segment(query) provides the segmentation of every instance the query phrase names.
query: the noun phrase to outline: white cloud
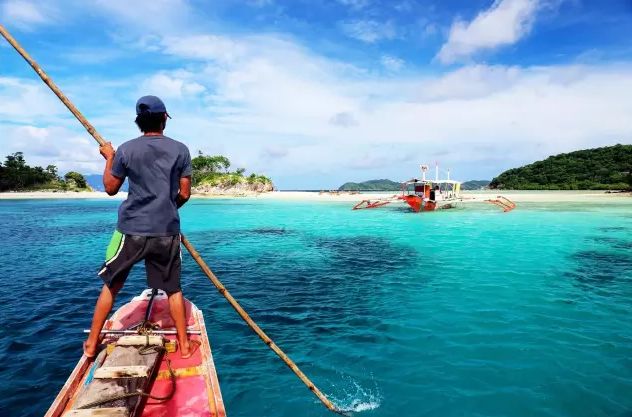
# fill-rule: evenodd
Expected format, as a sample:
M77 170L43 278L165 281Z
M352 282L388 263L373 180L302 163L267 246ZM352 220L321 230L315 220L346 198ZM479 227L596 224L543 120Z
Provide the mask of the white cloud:
M380 60L381 63L384 68L389 71L394 72L398 71L404 67L405 63L402 59L389 55L383 55Z
M103 169L103 163L98 151L98 148L90 137L62 127L49 127L43 128L30 125L8 127L0 125L2 132L3 152L9 153L18 152L24 152L27 163L32 166L39 166L56 165L61 173L73 170L78 170L85 173L92 172L98 172Z
M433 78L431 82L423 83L416 98L425 101L452 100L456 99L465 100L486 97L498 92L509 89L515 84L520 82L524 76L525 70L515 66L503 66L472 65L462 67L447 73L441 77Z
M212 113L203 123L199 119L188 124L201 126L218 138L230 138L226 151L241 154L249 167L266 168L261 158L263 144L280 144L290 150L292 156L273 168L275 174L281 177L307 172L314 158L320 160L318 172L350 170L363 165L352 155L374 155L371 150L386 144L398 144L391 152L398 153L398 147L414 153L417 161L409 167L400 167L403 171L416 169L416 163L435 157L447 147L453 149L448 159L472 167L472 161L487 161L500 155L509 166L559 152L632 139L632 120L625 115L632 113L632 100L622 93L632 86L632 69L631 65L583 66L517 67L475 65L465 67L437 76L382 78L313 54L291 42L267 37L231 39L245 52L233 56L218 68L215 54L209 55L207 66L197 74L197 82L205 86L210 93L196 118ZM188 56L190 51L173 48L169 54ZM203 51L206 45L198 42L199 48Z
M180 61L182 69L158 70L113 82L100 79L57 80L98 129L116 145L138 134L133 122L135 100L147 87L162 95L174 119L169 121L166 133L188 144L191 150L225 154L250 171L270 174L282 188L331 187L356 176L401 179L416 173L418 164L439 159L444 166L452 166L454 178L488 177L510 167L561 152L622 142L632 143L632 99L626 92L632 90L632 63L600 63L592 65L560 65L535 67L471 65L437 75L384 75L318 55L289 38L277 36L222 36L207 34L199 36L164 37L146 44L167 55L169 66ZM0 148L25 151L42 166L52 162L69 169L98 173L102 165L92 140L40 81L0 77ZM85 138L87 145L73 142Z
M397 31L393 22L380 22L373 20L354 20L356 21L343 22L341 25L345 34L350 37L366 43L374 43L383 40L391 40L397 38Z
M456 20L451 27L448 39L436 56L441 63L451 63L464 60L481 51L492 50L496 48L516 43L531 31L541 0L496 0L490 8L480 13L470 22Z
M5 120L9 120L13 122L21 122L35 118L46 119L57 118L63 114L64 108L62 104L57 100L43 83L32 80L27 81L22 79L11 77L0 77L0 113L0 121Z
M205 91L205 87L194 81L190 81L194 74L184 71L178 71L171 75L164 73L160 73L153 76L148 79L142 84L140 94L148 95L148 94L161 96L163 98L174 98L179 99L184 97L191 99L192 97Z
M54 20L54 13L49 6L39 4L36 6L33 2L21 0L8 0L0 5L0 20L18 28L24 30L31 30L36 26L47 24Z
M212 60L221 63L229 64L244 56L248 52L245 45L241 42L227 37L216 35L196 35L184 37L180 36L169 37L162 40L162 47L165 53L172 55L176 55L183 58L199 60Z

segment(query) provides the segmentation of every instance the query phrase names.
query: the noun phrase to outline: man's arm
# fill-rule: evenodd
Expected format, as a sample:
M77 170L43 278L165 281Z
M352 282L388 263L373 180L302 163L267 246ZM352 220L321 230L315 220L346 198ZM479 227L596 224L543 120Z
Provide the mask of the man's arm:
M180 188L176 199L176 203L178 208L182 207L190 198L191 194L191 176L180 177L179 184Z
M103 182L105 189L106 193L111 196L116 195L120 189L124 181L124 178L120 178L116 176L114 176L111 172L114 161L115 156L115 152L110 142L109 142L99 148L100 152L106 160L105 168L103 175Z

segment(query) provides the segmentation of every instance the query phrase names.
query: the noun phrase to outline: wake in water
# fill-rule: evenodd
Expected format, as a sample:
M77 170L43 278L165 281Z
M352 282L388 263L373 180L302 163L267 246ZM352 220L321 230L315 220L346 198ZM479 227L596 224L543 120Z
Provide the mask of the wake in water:
M329 396L333 404L340 410L346 414L355 413L377 409L380 406L382 398L377 384L371 374L371 380L373 384L373 388L364 388L357 382L348 376L343 376L344 386L338 388L335 384L332 388L338 394Z

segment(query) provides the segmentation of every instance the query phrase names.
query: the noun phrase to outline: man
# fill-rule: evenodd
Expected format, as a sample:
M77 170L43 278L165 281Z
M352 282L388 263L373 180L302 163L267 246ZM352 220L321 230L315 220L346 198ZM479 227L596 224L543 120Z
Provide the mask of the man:
M84 354L92 358L96 353L100 332L113 305L116 295L122 287L133 265L141 260L145 261L148 286L167 292L171 315L176 326L178 342L182 358L189 358L199 346L199 342L188 340L184 300L180 286L181 264L181 252L180 223L178 209L190 199L192 170L190 153L185 145L163 135L169 115L163 102L156 96L143 96L136 103L136 124L144 135L122 144L115 153L110 142L100 147L100 152L106 160L103 181L106 192L110 195L117 194L126 177L129 181L129 196L119 207L117 228L106 253L106 260L98 274L105 283L97 301L90 333L84 344Z

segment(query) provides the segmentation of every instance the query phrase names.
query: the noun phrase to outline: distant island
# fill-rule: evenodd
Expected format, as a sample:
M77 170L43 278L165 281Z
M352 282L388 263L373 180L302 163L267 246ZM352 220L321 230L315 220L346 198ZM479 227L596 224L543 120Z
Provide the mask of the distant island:
M491 189L549 190L632 190L632 145L619 145L577 151L548 157L547 159L521 167L507 170L492 180L490 184Z
M461 184L461 190L466 190L468 191L473 190L481 190L489 188L490 181L488 180L468 180L470 181L466 181Z
M339 191L401 191L401 183L386 179L380 179L378 180L371 180L357 183L355 182L348 182L339 187ZM463 190L479 190L487 188L490 182L489 180L471 180L462 183L461 188Z
M393 181L386 179L378 179L358 183L352 182L348 182L339 187L338 191L397 191L401 190L401 183Z
M220 155L212 156L208 156L199 151L197 156L192 159L192 164L193 172L192 177L193 193L202 194L225 195L245 195L273 191L274 187L271 179L265 176L253 173L249 175L244 175L246 169L242 168L238 168L234 171L229 171L231 164L229 159Z
M58 171L56 165L49 165L45 168L38 166L32 167L27 164L22 152L17 152L7 156L5 162L0 164L0 192L17 191L93 191L82 174L72 171L65 174L63 178L58 175Z

